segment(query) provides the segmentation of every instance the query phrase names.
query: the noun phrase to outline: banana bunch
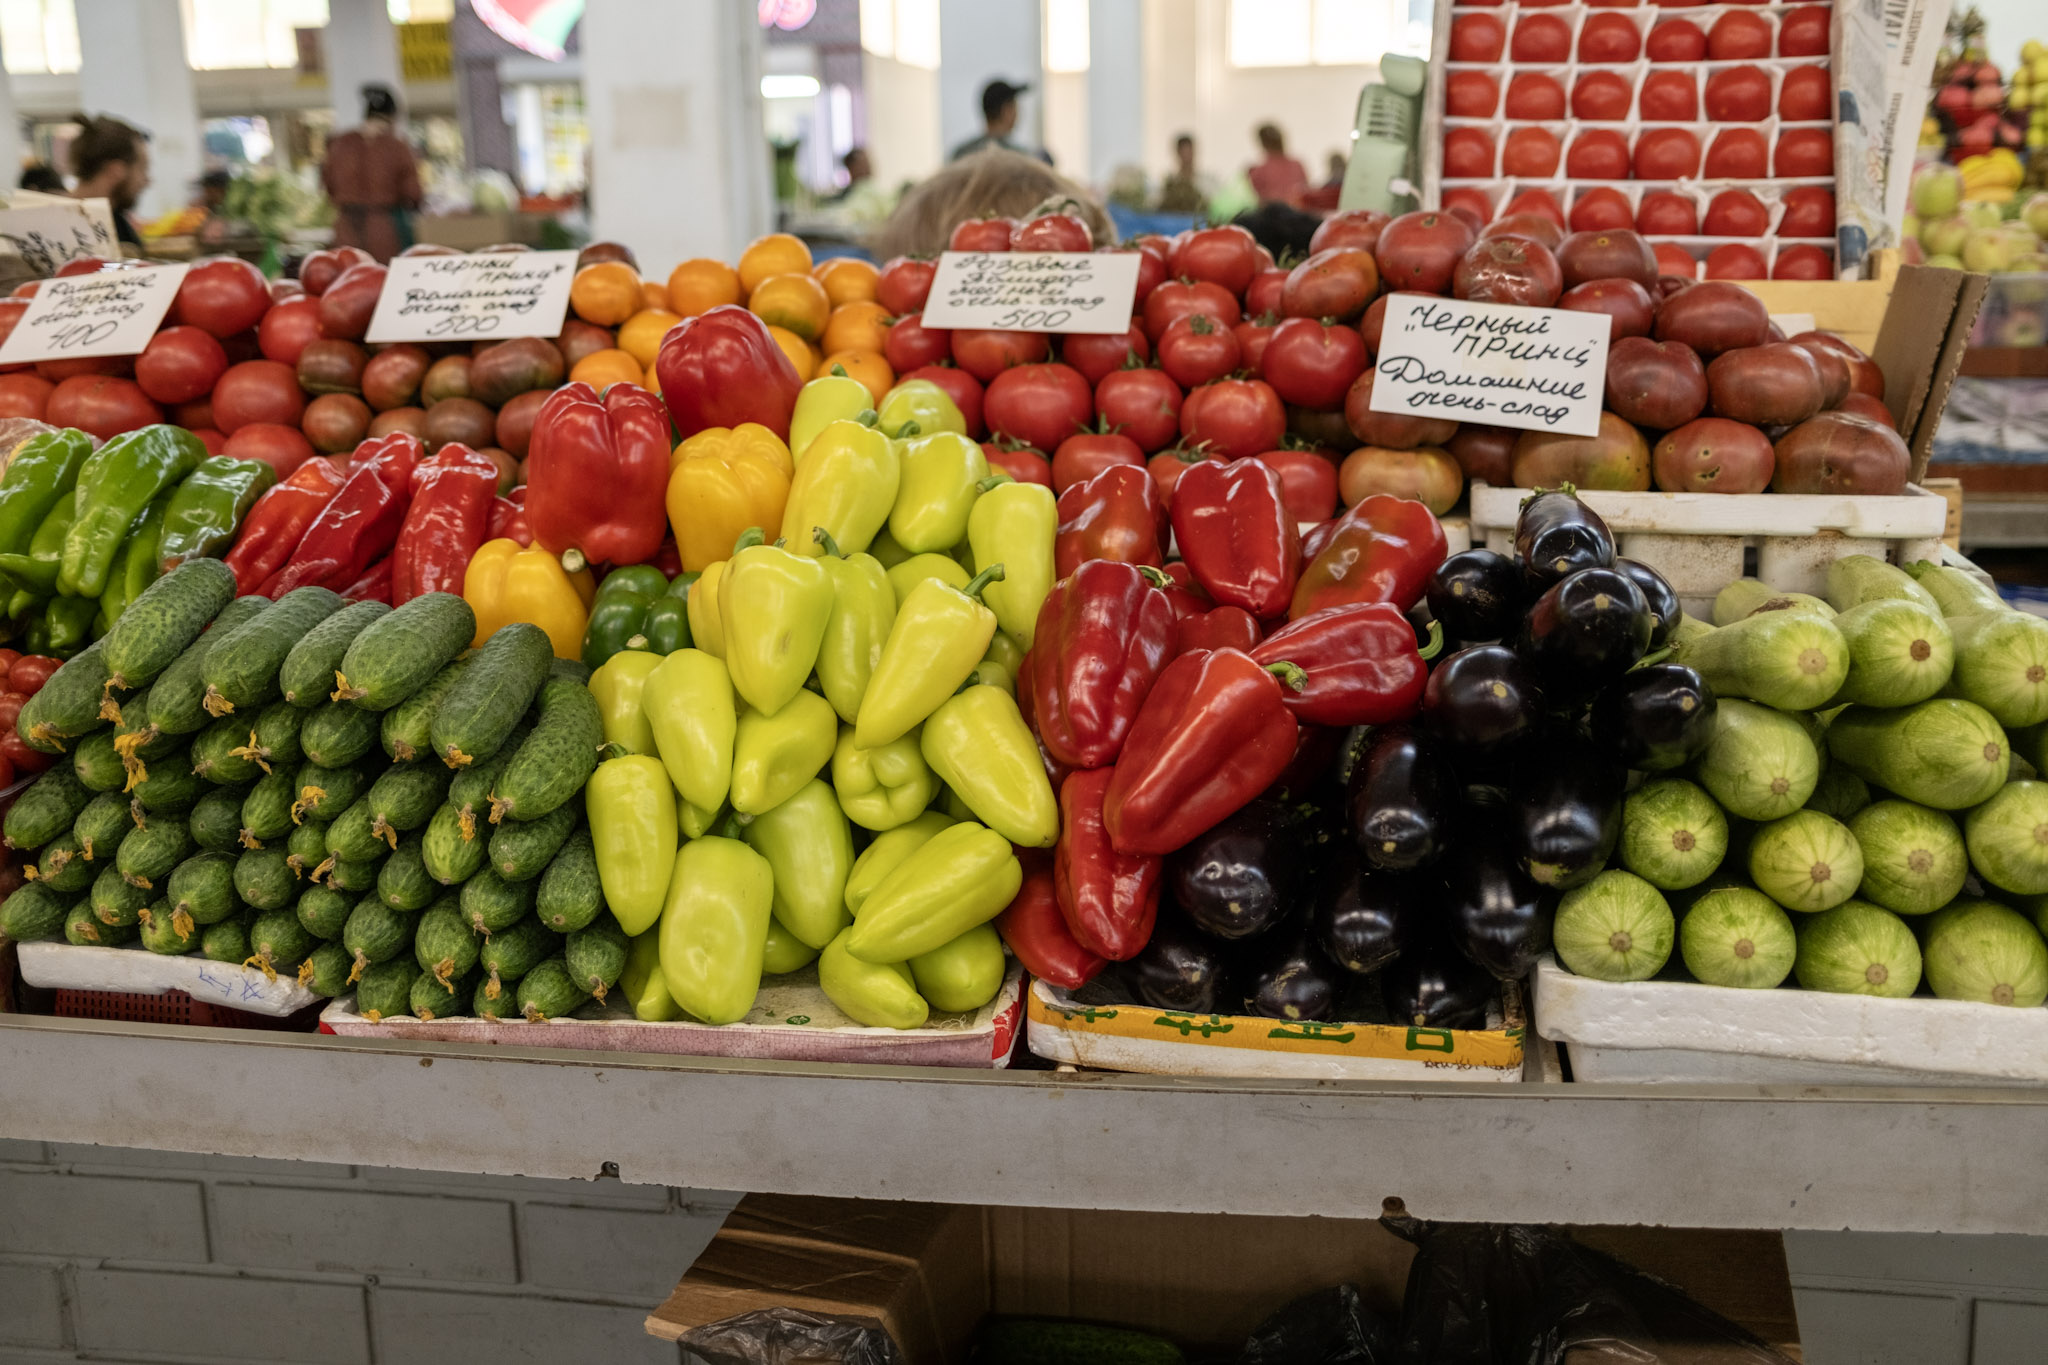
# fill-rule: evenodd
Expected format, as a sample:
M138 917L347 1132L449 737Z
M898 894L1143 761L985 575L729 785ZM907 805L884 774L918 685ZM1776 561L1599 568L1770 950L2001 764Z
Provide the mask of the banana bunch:
M1965 158L1957 166L1963 176L1965 200L1992 203L2003 203L2011 200L2024 178L2024 167L2016 153L2006 148L1999 148L1987 153Z

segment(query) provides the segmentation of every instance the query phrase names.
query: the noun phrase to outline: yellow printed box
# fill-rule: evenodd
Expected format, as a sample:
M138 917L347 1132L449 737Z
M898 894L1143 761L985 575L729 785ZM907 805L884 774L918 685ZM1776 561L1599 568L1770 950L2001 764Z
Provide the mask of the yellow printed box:
M1525 1015L1520 987L1508 982L1484 1029L1455 1030L1360 1022L1300 1022L1245 1015L1196 1015L1131 1004L1084 1003L1042 981L1033 981L1027 1000L1027 1041L1032 1053L1047 1060L1088 1068L1141 1073L1272 1078L1483 1082L1523 1080Z

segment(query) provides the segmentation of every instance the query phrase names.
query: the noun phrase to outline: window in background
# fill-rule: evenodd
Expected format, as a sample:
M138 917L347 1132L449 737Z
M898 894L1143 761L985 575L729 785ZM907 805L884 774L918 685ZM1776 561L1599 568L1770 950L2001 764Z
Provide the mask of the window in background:
M328 21L328 0L185 0L186 47L189 64L195 69L293 68L300 64L296 28L324 28Z
M4 50L6 72L23 74L76 72L80 66L80 48L73 0L0 0L0 50Z
M1415 51L1411 0L1231 0L1228 35L1230 63L1239 67L1269 67L1372 64L1389 52ZM1420 51L1426 55L1429 29L1424 21Z
M1075 73L1087 71L1091 65L1089 0L1045 0L1045 67L1049 73Z
M939 0L861 0L860 9L861 42L864 49L874 55L929 70L937 69L940 57L939 30Z

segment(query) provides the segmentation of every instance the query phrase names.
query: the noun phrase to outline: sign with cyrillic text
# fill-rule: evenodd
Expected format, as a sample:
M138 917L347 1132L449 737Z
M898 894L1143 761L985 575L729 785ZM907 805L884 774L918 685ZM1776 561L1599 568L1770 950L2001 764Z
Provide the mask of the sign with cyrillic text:
M106 199L77 201L17 192L7 209L0 211L0 242L8 251L20 256L27 267L38 276L52 275L62 265L77 258L121 259L122 252L109 206Z
M401 257L392 261L365 339L372 343L484 340L558 336L563 327L578 255L574 250Z
M1370 410L1587 436L1598 433L1611 322L1606 314L1452 300L1420 295L1389 295L1370 404Z
M57 359L138 355L155 335L190 266L183 264L124 268L43 280L0 350L0 365Z
M1015 252L943 252L923 312L923 325L937 329L990 329L1064 333L1117 334L1128 330L1133 310L1140 253L1128 251L1093 253Z

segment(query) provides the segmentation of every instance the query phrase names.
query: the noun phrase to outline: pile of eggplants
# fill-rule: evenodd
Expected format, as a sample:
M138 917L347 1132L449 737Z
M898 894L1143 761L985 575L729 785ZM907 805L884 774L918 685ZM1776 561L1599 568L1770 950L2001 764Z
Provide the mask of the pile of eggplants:
M1413 721L1349 731L1335 753L1307 751L1273 789L1169 858L1159 925L1146 951L1122 968L1123 986L1151 1007L1199 1013L1249 1013L1293 1020L1384 1018L1409 1026L1482 1028L1501 981L1522 979L1549 948L1557 897L1600 872L1615 848L1629 771L1675 769L1698 755L1711 735L1716 702L1698 673L1662 659L1682 611L1672 587L1650 567L1620 557L1606 523L1569 489L1539 491L1522 507L1511 556L1479 548L1448 557L1429 584L1427 611L1451 642L1433 663L1420 714Z

